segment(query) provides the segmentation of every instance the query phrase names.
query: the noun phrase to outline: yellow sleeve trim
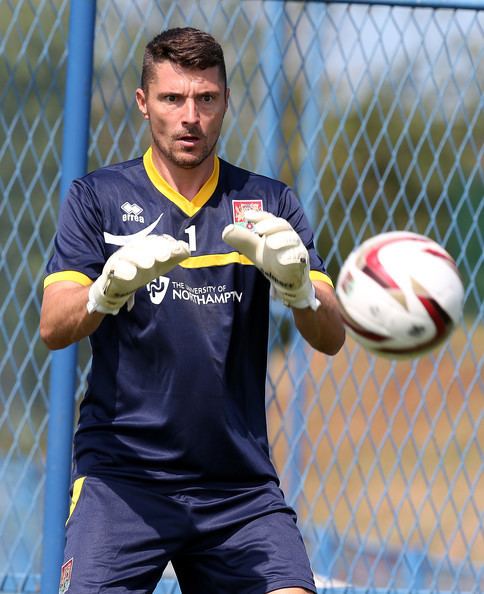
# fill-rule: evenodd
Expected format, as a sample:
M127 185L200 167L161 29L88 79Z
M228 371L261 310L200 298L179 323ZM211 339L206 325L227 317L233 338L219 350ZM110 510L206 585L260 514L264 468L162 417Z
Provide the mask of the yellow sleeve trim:
M329 276L319 271L311 270L309 274L311 280L314 281L320 281L324 282L328 284L332 287L334 288L333 282Z
M74 271L63 271L50 274L44 280L44 289L48 286L54 283L61 281L69 281L77 283L83 286L87 286L91 285L93 281L89 277L82 273Z
M66 524L68 523L75 509L79 499L86 476L83 477L79 477L74 483L73 487L73 491L70 505L69 514Z

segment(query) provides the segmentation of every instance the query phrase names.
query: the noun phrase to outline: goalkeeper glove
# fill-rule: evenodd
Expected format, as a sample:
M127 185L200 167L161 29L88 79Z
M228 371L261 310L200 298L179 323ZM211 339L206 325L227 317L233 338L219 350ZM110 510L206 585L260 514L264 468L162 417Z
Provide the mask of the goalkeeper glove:
M253 230L232 224L224 228L222 235L223 240L238 251L249 258L271 283L272 295L288 306L301 309L309 307L315 311L321 303L316 299L314 287L309 277L309 255L298 234L286 220L264 211L247 211L245 215L248 222L255 224Z
M116 315L124 304L129 300L133 303L134 293L137 289L147 284L156 278L165 274L190 255L190 251L187 243L166 235L150 235L133 241L122 247L109 257L104 266L102 273L90 287L87 308L89 313L96 311L103 313Z

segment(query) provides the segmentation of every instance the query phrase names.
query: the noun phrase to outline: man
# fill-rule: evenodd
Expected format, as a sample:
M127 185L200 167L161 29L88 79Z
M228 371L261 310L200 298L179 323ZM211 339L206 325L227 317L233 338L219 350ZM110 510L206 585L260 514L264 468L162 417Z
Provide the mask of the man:
M293 512L285 503L268 451L264 397L267 351L269 294L291 307L297 328L313 347L332 356L344 343L344 332L332 286L314 249L311 230L293 192L282 183L237 168L216 157L216 147L229 99L222 48L209 34L190 28L166 30L148 44L144 56L141 87L136 90L136 102L152 133L152 145L142 158L107 167L74 181L62 209L53 257L48 265L41 319L41 336L50 349L58 349L89 336L92 348L92 367L75 437L73 483L60 590L75 594L152 592L169 560L173 563L183 594L264 594L271 591L292 594L315 591L309 563Z

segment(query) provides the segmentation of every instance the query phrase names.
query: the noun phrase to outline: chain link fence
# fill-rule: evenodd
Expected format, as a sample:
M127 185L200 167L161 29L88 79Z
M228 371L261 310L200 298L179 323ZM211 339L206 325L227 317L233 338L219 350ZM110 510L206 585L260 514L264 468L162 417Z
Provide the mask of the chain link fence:
M459 10L450 6L397 6L289 1L97 0L89 169L142 154L150 140L134 101L144 44L159 31L167 27L191 25L211 31L224 45L232 93L219 154L239 165L278 177L296 188L315 229L317 244L334 279L351 248L375 233L402 228L432 236L456 258L466 288L465 317L444 347L415 361L394 363L374 358L350 340L333 360L307 348L297 336L285 311L273 307L267 403L271 449L288 499L295 508L320 585L338 589L349 583L353 590L484 592L483 310L484 196L483 162L484 4ZM43 536L42 517L46 453L50 355L37 336L44 266L51 251L59 204L65 79L70 2L59 0L0 0L0 223L3 281L0 285L0 592L38 591ZM89 361L88 346L80 345L76 397L81 398ZM159 592L177 592L177 584L169 580L159 585Z

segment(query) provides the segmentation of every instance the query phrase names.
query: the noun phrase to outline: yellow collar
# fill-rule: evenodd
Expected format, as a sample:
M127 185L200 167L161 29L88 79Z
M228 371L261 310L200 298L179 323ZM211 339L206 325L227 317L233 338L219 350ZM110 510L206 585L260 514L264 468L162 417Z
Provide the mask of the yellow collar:
M214 168L212 174L199 191L191 201L186 198L170 186L162 176L158 172L153 163L152 156L152 147L150 146L143 156L143 163L147 174L150 180L159 191L182 210L187 216L193 216L210 198L213 194L218 183L220 166L218 156L214 157Z

